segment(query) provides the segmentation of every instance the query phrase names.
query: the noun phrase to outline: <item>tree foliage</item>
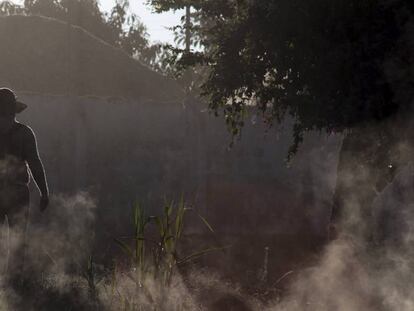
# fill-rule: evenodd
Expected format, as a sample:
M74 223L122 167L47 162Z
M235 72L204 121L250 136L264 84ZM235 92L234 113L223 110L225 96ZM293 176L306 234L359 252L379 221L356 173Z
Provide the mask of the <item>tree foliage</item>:
M1 2L0 3L0 16L8 15L21 14L23 13L23 9L19 6L10 1L3 1Z
M155 13L160 13L172 10L176 12L179 11L184 12L180 20L180 24L174 26L170 28L174 35L175 45L167 44L162 45L163 52L162 63L166 74L175 79L183 88L187 94L198 95L200 91L200 86L208 71L208 67L200 65L200 56L202 56L201 50L205 50L206 48L202 41L205 34L202 30L208 28L207 26L209 19L199 10L194 9L194 5L193 1L182 1L148 0L147 4L153 7Z
M384 119L395 113L407 105L412 97L414 79L407 69L412 65L413 58L401 42L413 20L414 2L407 0L266 0L222 0L218 1L184 0L154 0L150 2L157 12L180 9L190 4L206 23L197 30L204 49L188 54L181 50L175 50L176 61L184 67L200 64L209 67L209 73L202 86L204 96L209 100L210 108L216 112L223 112L227 123L233 134L237 135L243 125L247 110L252 109L261 114L267 123L280 122L289 114L295 121L294 130L295 143L291 151L295 152L305 132L313 129L331 132L341 131L359 124ZM401 97L396 94L401 86L405 86L405 95Z

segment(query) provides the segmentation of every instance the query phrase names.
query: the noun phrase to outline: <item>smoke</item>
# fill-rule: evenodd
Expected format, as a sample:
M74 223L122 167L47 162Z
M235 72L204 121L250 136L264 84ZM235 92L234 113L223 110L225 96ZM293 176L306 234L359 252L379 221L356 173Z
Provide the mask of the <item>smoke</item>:
M337 239L326 246L317 264L297 274L290 287L287 295L282 302L271 303L267 310L277 311L316 310L321 311L336 310L340 311L357 310L414 310L414 202L414 175L412 135L412 93L414 18L410 10L403 7L397 15L401 19L400 24L405 30L398 40L397 47L383 65L385 73L394 90L394 101L400 103L408 109L387 124L377 124L373 129L374 135L367 135L364 128L359 134L359 146L346 150L351 161L345 162L346 169L340 172L344 189L349 189L344 204L345 214L341 223L342 231ZM398 1L386 0L382 2L386 7ZM385 181L387 173L384 165L389 167L389 179ZM386 131L385 139L380 135ZM371 197L375 197L374 201L370 202ZM358 154L363 156L357 159ZM375 182L382 178L380 183ZM371 165L371 170L366 168Z
M414 214L413 204L414 166L400 161L401 168L391 183L380 192L372 205L372 221L368 222L357 199L357 193L346 202L346 213L339 238L327 245L317 264L297 273L286 294L282 299L266 305L244 294L242 289L222 279L209 271L192 270L182 275L175 273L170 286L166 286L150 274L137 282L135 276L137 272L129 267L118 266L114 270L89 261L94 241L94 229L97 225L96 220L97 202L87 193L81 193L71 196L54 196L48 210L41 215L32 205L31 220L26 237L25 269L23 275L2 276L0 287L0 310L63 310L68 306L78 310L133 310L139 307L143 310L149 310L155 306L162 310L241 310L293 311L308 310L336 310L340 311L355 310L414 310L414 300L412 294L414 279ZM3 226L2 237L8 236L11 259L19 248L18 232ZM410 152L410 148L403 144L396 145L400 153ZM356 182L355 173L344 176L350 185ZM366 176L370 174L361 169L357 175ZM0 261L1 267L6 264L3 256ZM18 283L23 279L25 284Z
M360 212L361 208L355 205L355 201L351 200L346 207L349 211L343 225L344 229L338 239L327 245L317 265L300 272L292 283L287 296L282 302L276 303L267 309L272 311L319 310L336 310L340 311L355 310L414 310L414 298L412 294L414 286L414 209L412 188L414 184L414 166L410 164L405 166L395 178L379 195L372 205L372 214L373 220L369 229L371 234L367 235L366 225L367 221Z
M111 280L107 280L107 284L100 285L98 290L99 300L108 310L119 310L123 309L134 310L152 310L156 308L160 310L203 310L197 302L194 295L190 292L184 280L179 275L175 275L172 280L170 285L166 286L163 282L149 274L138 283L134 277L134 271L118 272Z
M86 193L81 192L73 196L57 196L52 199L50 208L44 214L40 214L36 211L34 217L35 221L29 225L27 235L27 247L30 258L30 262L33 263L35 255L45 258L50 262L47 265L49 270L57 269L58 271L70 269L74 263L80 264L86 260L90 254L91 249L94 238L94 228L96 208L96 202ZM39 262L34 263L39 265Z
M73 196L56 196L52 198L48 210L41 214L32 206L30 211L32 216L24 234L22 226L8 226L7 222L3 225L1 243L3 255L9 253L9 256L2 256L0 263L2 268L0 299L4 306L1 310L55 310L62 305L85 305L89 303L85 290L79 285L81 272L87 261L93 241L94 224L96 204L92 198L86 193L79 193ZM20 218L24 219L24 209Z
M292 311L309 310L336 310L340 311L355 310L414 310L414 300L412 294L414 279L414 195L412 191L414 184L414 165L405 163L412 153L409 144L399 143L393 153L402 155L394 163L400 168L390 184L378 193L371 209L371 220L365 219L366 215L357 200L364 194L354 192L346 203L346 213L339 238L327 245L317 264L297 273L286 295L279 301L264 304L244 294L242 289L207 271L194 270L181 275L177 272L168 287L150 274L137 282L135 271L129 267L108 268L89 261L93 246L96 222L97 202L87 193L81 193L71 196L54 196L48 210L42 214L35 210L36 206L32 206L31 219L25 239L26 248L23 276L3 273L0 285L0 310L64 310L69 306L77 310L106 310L135 309L150 310L155 306L162 310L244 310ZM8 237L8 249L14 262L19 248L18 232L3 226L2 237ZM370 172L362 169L344 176L346 184L365 192L367 187L358 186L359 176L370 177ZM0 260L2 268L6 264L4 255Z
M212 281L215 277L205 274L191 273L185 278L176 272L168 285L152 272L138 278L136 270L131 266L120 263L107 268L92 259L91 254L94 244L94 231L96 226L97 203L88 193L82 192L72 196L54 196L48 209L43 213L36 211L36 205L32 204L30 222L25 237L21 237L21 231L6 224L2 226L1 244L3 253L10 252L10 256L0 256L0 266L3 267L0 282L0 310L145 310L152 310L156 307L161 310L203 310L197 298L203 296L202 288L217 288L218 280L213 287ZM123 254L123 259L129 259L127 254ZM20 267L24 260L24 268ZM111 239L108 243L114 243Z

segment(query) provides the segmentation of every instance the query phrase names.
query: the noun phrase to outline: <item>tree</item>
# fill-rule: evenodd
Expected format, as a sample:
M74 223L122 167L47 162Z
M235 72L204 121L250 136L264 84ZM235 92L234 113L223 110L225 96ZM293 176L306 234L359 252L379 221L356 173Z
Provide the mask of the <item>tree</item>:
M151 5L156 13L160 13L168 11L183 11L180 24L171 28L174 34L175 47L169 44L162 45L163 52L162 59L162 64L164 65L165 71L169 76L175 79L181 84L188 95L198 95L201 83L208 71L208 67L198 65L199 50L207 48L202 44L205 25L208 21L199 9L192 6L192 1L182 1L148 0L147 4Z
M17 14L21 14L23 10L22 9L19 5L17 5L10 1L2 1L0 4L0 16L4 16Z
M117 0L108 17L107 23L114 32L114 44L120 47L130 55L135 57L149 64L155 55L156 50L150 47L147 30L144 24L142 23L137 15L129 12L129 0Z
M206 22L199 30L203 49L197 52L186 53L182 50L175 50L174 58L182 68L199 64L209 67L209 73L202 85L202 93L215 113L223 113L226 122L233 135L238 135L243 127L246 115L250 112L258 113L269 126L281 122L288 116L294 120L292 145L289 156L294 155L306 132L316 130L331 133L347 132L338 169L338 179L334 204L340 211L351 194L360 198L355 201L362 206L369 207L375 197L393 177L396 162L405 163L392 147L402 140L401 134L396 134L389 121L398 117L408 124L414 91L413 58L414 48L409 38L413 37L414 2L407 0L266 0L210 0L150 0L156 11L175 10L191 5ZM345 180L348 173L357 175L355 184ZM357 188L364 184L364 192Z
M209 66L210 74L203 85L204 95L208 97L210 106L214 111L223 110L227 121L236 134L243 124L243 118L246 108L253 106L261 113L269 124L280 121L289 113L295 120L295 148L301 140L304 132L314 129L338 132L364 122L384 119L397 111L403 103L392 101L393 91L383 66L395 48L399 37L404 31L404 22L408 17L413 5L408 1L337 0L295 1L288 0L248 1L152 0L151 3L157 11L176 10L191 4L206 19L212 21L208 29L199 29L203 33L201 41L205 49L202 55L194 53L192 58L183 54L182 65L193 66L195 61Z

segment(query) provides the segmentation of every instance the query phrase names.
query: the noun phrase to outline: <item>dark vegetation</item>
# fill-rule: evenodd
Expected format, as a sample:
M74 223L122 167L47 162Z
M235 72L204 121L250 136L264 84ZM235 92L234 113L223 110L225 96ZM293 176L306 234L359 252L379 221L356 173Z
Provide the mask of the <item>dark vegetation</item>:
M385 119L402 109L407 109L413 94L412 86L413 80L408 68L412 60L408 50L400 46L414 11L413 2L404 0L388 1L291 1L287 0L259 1L174 1L155 0L149 1L158 12L181 9L190 6L194 9L190 29L193 35L191 43L204 48L190 51L174 49L179 68L201 64L209 67L209 73L202 86L203 93L208 99L211 109L217 112L223 110L226 121L236 135L242 126L247 107L254 106L270 125L274 122L281 122L287 114L295 120L293 153L301 141L305 132L312 130L323 130L329 132L340 132L358 125ZM405 97L396 96L396 92L403 89ZM392 79L388 70L396 71L397 75Z
M249 107L254 107L269 125L282 122L288 114L294 119L294 141L290 155L295 153L304 133L315 129L332 133L386 119L399 111L409 109L413 79L408 68L412 60L409 48L402 47L401 42L407 34L407 26L410 22L414 10L412 2L405 0L365 1L335 1L320 0L309 3L302 1L221 1L177 0L173 1L157 0L147 1L158 12L188 8L187 15L183 16L181 24L173 28L178 42L186 44L184 48L168 46L150 46L145 27L136 15L129 12L129 2L125 0L116 2L110 13L101 12L96 0L62 0L58 1L40 0L26 0L21 8L8 1L3 1L0 5L1 15L23 14L48 16L79 26L112 45L120 48L155 69L179 76L184 74L192 67L207 67L197 71L202 91L213 111L217 113L222 111L227 124L234 135L238 134L243 126Z

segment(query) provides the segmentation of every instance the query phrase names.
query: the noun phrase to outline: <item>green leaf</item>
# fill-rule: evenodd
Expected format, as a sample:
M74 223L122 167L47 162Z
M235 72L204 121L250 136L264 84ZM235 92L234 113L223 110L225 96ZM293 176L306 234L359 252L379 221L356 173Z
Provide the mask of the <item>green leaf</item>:
M183 264L190 261L200 257L204 255L212 252L224 250L229 248L233 246L230 245L229 246L219 247L210 248L200 251L196 252L181 259L177 262L177 265L182 264Z
M160 235L160 236L164 236L164 228L162 220L160 217L154 217L155 222L158 228Z
M209 230L213 233L214 233L214 231L212 227L206 219L198 213L197 214L198 216L203 222Z

